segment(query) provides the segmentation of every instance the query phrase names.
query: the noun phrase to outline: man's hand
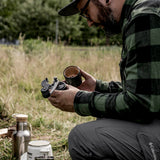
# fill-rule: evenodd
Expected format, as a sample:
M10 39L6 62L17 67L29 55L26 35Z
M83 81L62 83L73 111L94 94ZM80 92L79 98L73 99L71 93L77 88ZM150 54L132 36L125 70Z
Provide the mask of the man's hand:
M80 69L82 77L84 77L85 81L83 82L82 83L78 88L76 88L70 85L67 85L67 90L55 90L48 99L52 105L56 107L57 108L61 109L63 111L74 112L74 99L76 94L79 90L94 91L96 86L96 79L86 72Z
M91 91L95 91L96 85L96 79L92 76L86 72L80 69L82 77L84 77L85 81L83 82L82 83L78 88L81 90Z
M52 94L48 99L52 105L56 107L57 108L61 109L63 111L74 112L74 100L76 93L80 90L72 86L68 85L67 86L67 90L55 90Z

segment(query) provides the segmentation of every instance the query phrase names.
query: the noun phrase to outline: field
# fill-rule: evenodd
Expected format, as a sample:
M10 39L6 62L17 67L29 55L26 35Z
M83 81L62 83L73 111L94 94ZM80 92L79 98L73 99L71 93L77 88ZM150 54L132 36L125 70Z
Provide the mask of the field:
M70 160L67 142L68 135L71 129L78 124L96 119L92 117L81 117L74 113L63 112L57 109L48 102L48 100L43 98L40 91L41 87L41 81L47 77L51 83L54 77L58 77L59 80L64 80L63 73L64 68L70 65L76 65L92 75L97 79L109 81L113 80L117 81L120 79L119 72L119 65L121 48L115 46L111 47L69 47L61 45L55 45L50 42L44 42L40 40L32 40L28 41L22 41L19 46L9 46L1 45L0 48L0 115L0 128L5 128L15 125L15 119L12 118L12 114L17 113L28 114L28 121L32 128L32 140L36 140L41 139L50 141L52 147L55 160ZM12 138L0 138L0 160L8 160L12 159Z

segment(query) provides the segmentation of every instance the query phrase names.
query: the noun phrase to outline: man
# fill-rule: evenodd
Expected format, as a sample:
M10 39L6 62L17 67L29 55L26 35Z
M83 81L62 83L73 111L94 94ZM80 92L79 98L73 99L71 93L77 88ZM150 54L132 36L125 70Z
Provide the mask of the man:
M87 73L81 70L82 75L86 80L77 88L68 85L68 90L62 91L56 91L50 96L49 100L54 106L64 111L75 112L82 116L94 116L98 118L96 121L90 122L76 126L71 132L69 136L69 150L72 160L105 160L109 159L116 160L160 160L160 73L160 0L79 0L75 0L59 11L59 14L63 16L68 16L79 13L82 16L86 18L89 26L99 26L104 29L107 33L117 33L122 32L123 46L120 64L121 83L117 82L103 82L96 79Z

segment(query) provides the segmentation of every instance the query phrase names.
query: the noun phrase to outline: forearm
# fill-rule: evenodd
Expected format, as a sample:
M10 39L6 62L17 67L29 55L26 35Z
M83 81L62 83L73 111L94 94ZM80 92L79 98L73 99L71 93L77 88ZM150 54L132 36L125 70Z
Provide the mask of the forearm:
M145 120L152 117L146 117L151 114L152 114L147 106L149 105L147 101L145 101L145 96L144 98L140 97L138 97L129 92L123 93L124 92L116 93L109 93L105 94L97 92L93 92L79 91L76 95L74 102L74 106L75 110L79 115L84 116L104 117L118 118L125 119L136 120L134 121L141 120Z

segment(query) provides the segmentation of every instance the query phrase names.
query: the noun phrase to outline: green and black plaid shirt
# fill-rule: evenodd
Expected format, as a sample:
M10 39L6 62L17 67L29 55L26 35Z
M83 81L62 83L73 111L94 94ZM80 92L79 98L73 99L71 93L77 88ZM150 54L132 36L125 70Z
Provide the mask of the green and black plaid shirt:
M86 116L91 115L97 117L110 117L127 119L136 120L147 120L159 117L160 109L160 0L126 0L122 12L121 18L121 22L123 41L123 48L121 58L120 67L121 79L121 83L113 82L104 82L97 80L96 92L79 91L76 96L74 102L75 111L82 116Z

